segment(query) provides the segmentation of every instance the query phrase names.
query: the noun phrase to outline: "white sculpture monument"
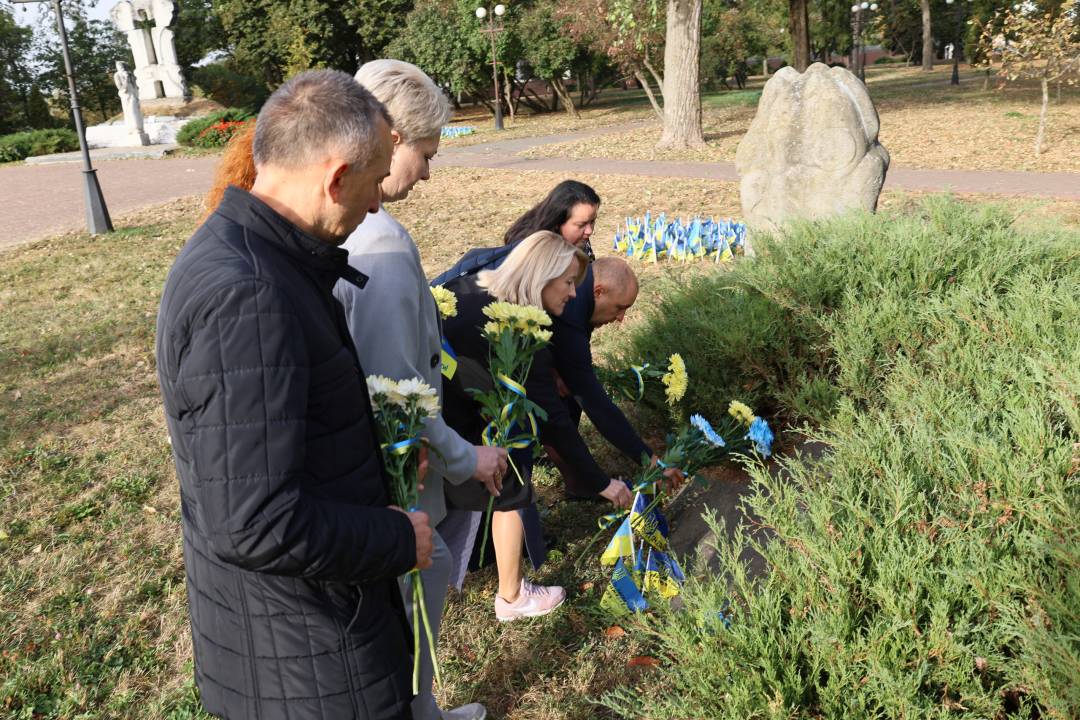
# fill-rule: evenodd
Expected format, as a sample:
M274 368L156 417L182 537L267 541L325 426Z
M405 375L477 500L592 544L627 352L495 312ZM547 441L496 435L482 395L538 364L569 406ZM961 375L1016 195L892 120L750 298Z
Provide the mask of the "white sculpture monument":
M117 71L112 75L120 97L123 110L124 122L129 138L129 145L149 145L150 141L144 129L144 124L138 94L138 87L134 76L128 69L125 63L117 61L116 65Z
M787 66L766 83L755 117L736 154L736 167L741 177L740 192L744 218L751 229L774 230L788 220L826 218L855 209L874 212L889 164L889 154L878 140L879 117L864 85L847 70L814 63L802 74Z
M126 34L135 60L135 75L141 100L153 100L161 98L188 99L188 94L178 61L173 40L173 31L169 26L175 18L175 3L170 0L120 0L110 12L110 17L119 30Z

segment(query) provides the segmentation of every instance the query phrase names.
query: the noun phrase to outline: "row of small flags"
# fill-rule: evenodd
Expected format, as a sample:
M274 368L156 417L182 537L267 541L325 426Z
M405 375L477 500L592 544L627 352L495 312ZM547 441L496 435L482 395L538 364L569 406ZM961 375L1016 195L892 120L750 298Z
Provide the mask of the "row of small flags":
M645 595L654 593L668 600L678 594L685 580L684 573L670 551L668 540L669 531L666 519L657 507L650 507L651 496L638 491L629 515L624 519L601 557L601 564L613 567L612 575L601 599L601 607L611 614L616 616L632 612L641 612L650 607Z
M450 138L454 138L466 136L475 133L475 129L473 127L461 126L443 126L440 134L442 139Z
M746 225L726 218L721 220L694 218L684 225L680 217L669 221L663 212L654 221L648 211L644 218L626 218L624 231L616 232L613 249L635 259L656 261L665 257L684 262L712 258L717 262L724 262L744 253L746 237Z

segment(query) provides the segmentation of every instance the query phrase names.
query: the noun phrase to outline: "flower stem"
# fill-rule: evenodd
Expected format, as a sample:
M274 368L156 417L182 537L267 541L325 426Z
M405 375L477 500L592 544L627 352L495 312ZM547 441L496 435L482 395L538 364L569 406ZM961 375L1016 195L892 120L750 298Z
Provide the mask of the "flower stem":
M415 590L414 584L413 605L413 623L414 645L414 658L413 679L412 688L414 696L419 694L420 654L420 628L416 621L420 612L419 607L422 606L419 595ZM414 571L418 580L419 575L418 571Z
M421 599L419 603L420 615L428 644L430 657L433 668L434 679L437 686L441 688L442 684L440 670L436 652L436 647L425 602ZM424 593L422 578L419 571L414 571L414 597L422 597ZM414 624L416 618L414 614Z
M494 500L496 496L490 496L484 518L484 530L479 559L480 568L484 566L484 562L487 543L491 527Z

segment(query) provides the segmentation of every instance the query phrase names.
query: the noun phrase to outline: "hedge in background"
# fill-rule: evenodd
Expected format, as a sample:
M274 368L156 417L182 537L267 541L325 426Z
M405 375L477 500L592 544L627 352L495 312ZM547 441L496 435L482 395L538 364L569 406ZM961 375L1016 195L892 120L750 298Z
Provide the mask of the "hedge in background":
M0 162L9 162L22 160L28 157L79 150L78 138L74 131L66 128L34 130L0 136Z
M176 139L179 144L190 146L207 148L224 147L232 136L242 128L246 122L255 116L252 112L243 108L228 108L203 117L196 118L184 124L177 134Z
M669 300L633 341L636 346L694 337L694 346L676 343L690 365L699 403L728 396L744 376L785 414L810 418L829 450L821 460L788 458L783 480L752 468L754 488L745 508L768 530L769 542L716 528L718 551L729 576L689 583L685 611L652 617L663 668L634 691L609 694L602 702L629 718L1080 718L1080 478L1080 233L1051 229L1019 229L1004 210L933 198L913 212L863 216L799 227L778 243L754 239L762 257L740 264L732 273L700 280ZM737 558L748 548L764 556L767 572L751 578ZM735 611L728 629L716 617L727 602Z

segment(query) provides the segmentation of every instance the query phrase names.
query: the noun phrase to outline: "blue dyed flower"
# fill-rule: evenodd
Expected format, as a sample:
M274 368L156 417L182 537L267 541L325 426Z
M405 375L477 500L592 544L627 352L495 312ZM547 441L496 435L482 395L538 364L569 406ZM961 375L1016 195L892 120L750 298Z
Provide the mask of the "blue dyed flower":
M771 445L774 439L774 436L766 421L760 418L755 418L745 438L753 442L758 453L767 458L771 453Z
M690 417L690 422L692 426L699 430L712 445L716 447L725 447L726 444L722 437L716 432L708 421L701 415L695 414Z

